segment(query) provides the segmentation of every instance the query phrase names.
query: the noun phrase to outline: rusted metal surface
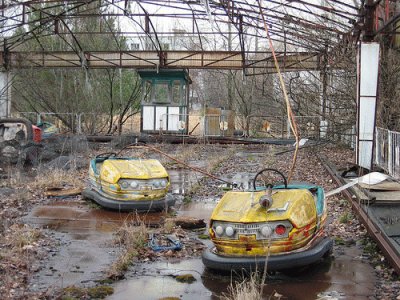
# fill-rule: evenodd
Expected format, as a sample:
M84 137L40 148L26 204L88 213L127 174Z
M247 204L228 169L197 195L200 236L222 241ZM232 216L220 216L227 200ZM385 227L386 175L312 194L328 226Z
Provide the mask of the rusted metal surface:
M286 145L291 145L294 143L294 139L261 138L257 139L249 138L244 138L226 137L220 136L200 137L184 135L152 135L143 135L142 136L136 135L125 136L125 138L129 138L133 144L135 141L145 143L160 143L183 144L199 144L203 143L218 144L263 144ZM107 135L88 135L86 139L90 142L109 142L118 137Z
M364 225L371 236L378 244L388 261L398 274L400 274L400 255L394 248L391 244L388 237L383 233L379 227L363 209L363 205L358 202L357 199L353 199L352 194L348 190L344 190L342 193L347 199L351 204L353 209L358 216L360 220ZM333 179L337 184L342 185L346 182L339 176L335 170L334 166L331 165L326 158L319 157L320 160Z
M162 57L158 51L85 51L83 55L85 59L83 61L81 56L73 51L48 51L44 52L14 51L6 53L0 51L0 65L6 64L5 59L7 57L8 68L44 68L67 67L77 68L82 67L98 69L101 68L148 68L155 69L159 67L174 69L190 68L195 69L235 69L239 70L245 68L258 69L262 69L268 72L275 72L275 68L271 56L271 52L248 52L244 60L240 51L163 51ZM313 69L318 69L320 62L320 58L316 52L303 53L287 52L288 53L278 52L278 60L285 71L297 71ZM336 67L345 67L338 64Z

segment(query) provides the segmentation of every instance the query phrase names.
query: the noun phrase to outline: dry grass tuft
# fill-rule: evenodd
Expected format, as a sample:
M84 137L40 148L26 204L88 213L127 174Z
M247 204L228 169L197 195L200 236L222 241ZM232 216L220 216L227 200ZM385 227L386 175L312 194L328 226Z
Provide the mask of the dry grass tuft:
M262 295L261 284L258 283L258 278L257 273L253 273L249 278L247 278L240 282L231 283L231 284L228 288L228 293L223 293L220 299L223 300L262 300Z
M115 242L121 246L124 246L128 248L142 248L146 245L148 237L148 230L143 220L140 220L138 216L136 218L138 219L137 226L131 223L126 221L119 229L116 234L116 238Z
M174 230L176 225L174 220L170 218L166 218L161 231L164 233L171 234Z
M117 279L122 277L124 272L133 264L134 258L138 256L141 250L145 248L147 244L149 234L148 229L145 224L143 220L140 220L139 216L136 216L137 221L135 223L125 222L117 232L116 235L115 243L121 247L122 251L116 261L112 265L108 274L108 278ZM137 227L133 224L139 224Z
M10 246L8 249L9 254L11 254L15 251L24 251L26 247L29 247L36 244L43 237L43 233L39 229L33 228L27 225L13 224L8 230L12 233L12 237L7 238L1 242L7 244Z
M79 188L83 188L85 183L78 175L76 170L51 169L51 170L44 172L39 172L34 181L30 184L33 189L41 189L39 190L45 189L49 187L62 187L66 186Z
M122 278L124 273L128 270L129 266L132 265L133 260L138 254L138 252L134 251L123 250L123 251L118 258L113 264L110 269L107 277L116 280Z

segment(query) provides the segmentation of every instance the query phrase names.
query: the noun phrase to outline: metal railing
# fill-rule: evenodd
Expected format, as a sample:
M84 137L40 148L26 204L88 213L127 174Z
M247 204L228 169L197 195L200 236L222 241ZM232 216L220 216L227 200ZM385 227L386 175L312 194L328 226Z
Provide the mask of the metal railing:
M89 113L65 113L39 112L18 112L11 115L14 117L20 117L28 119L32 124L39 124L45 121L50 123L56 127L60 133L64 133L69 132L80 134L92 134L105 133L108 128L109 116L105 114Z
M213 115L209 114L205 115L179 114L163 114L159 121L159 127L156 129L162 132L168 132L183 133L187 125L189 135L196 136L224 136L233 135L233 128L229 128L227 120L224 115ZM185 124L186 120L190 120L188 124Z
M395 178L400 179L400 133L377 127L376 129L375 158L375 164L383 169L390 175Z
M37 113L39 112L19 112L11 114L14 117L19 117L28 119L32 124L40 124L44 122L48 122L58 129L58 132L78 132L78 115L73 113L61 113L43 112Z
M258 138L257 137L289 138L292 137L286 116L256 115L247 116L235 115L231 116L215 114L198 114L164 114L160 116L160 120L157 120L154 130L161 133L168 132L179 134L189 134L193 136L203 137L222 136L232 136L235 134L238 136ZM108 134L110 131L110 116L105 114L93 113L70 113L32 112L21 112L13 114L14 117L23 117L28 119L34 124L38 124L42 121L46 121L51 123L59 129L58 132L63 133L68 132L80 134ZM319 116L296 116L296 122L302 138L312 138L317 139L321 137L321 132L324 130L321 125ZM129 118L124 124L122 129L122 133L140 132L140 113ZM340 130L339 140L353 146L355 134L351 128L347 131ZM113 116L111 132L117 134L119 130L116 130L118 116ZM379 163L383 158L381 153L379 157ZM181 128L187 126L187 132Z

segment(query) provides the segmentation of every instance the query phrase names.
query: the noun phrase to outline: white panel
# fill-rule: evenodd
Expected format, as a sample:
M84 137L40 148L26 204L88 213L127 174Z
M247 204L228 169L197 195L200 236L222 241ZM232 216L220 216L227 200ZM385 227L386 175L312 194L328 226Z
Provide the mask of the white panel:
M359 140L373 140L374 136L373 136L375 124L376 98L372 97L360 97L359 110Z
M165 106L156 106L156 130L159 130L160 128L163 130L167 130L167 107Z
M325 138L327 133L328 123L329 122L325 120L321 120L320 123L320 136L321 138ZM290 130L289 131L290 133Z
M361 43L360 48L358 81L359 93L357 93L358 101L358 116L357 153L357 163L362 167L369 169L371 168L373 148L374 133L376 110L377 89L379 62L379 43Z
M143 106L143 130L155 130L154 125L154 107L152 106Z
M378 67L379 65L379 43L361 43L361 54L360 77L360 96L376 96L377 90Z
M169 107L168 122L168 130L171 131L177 131L180 129L179 126L179 107Z
M0 72L0 118L3 117L9 117L10 115L10 103L9 103L11 99L10 95L11 89L9 85L8 77L8 72Z
M359 163L358 161L359 166L363 167L367 169L371 169L372 155L372 148L373 142L371 141L360 141L358 150L359 152Z

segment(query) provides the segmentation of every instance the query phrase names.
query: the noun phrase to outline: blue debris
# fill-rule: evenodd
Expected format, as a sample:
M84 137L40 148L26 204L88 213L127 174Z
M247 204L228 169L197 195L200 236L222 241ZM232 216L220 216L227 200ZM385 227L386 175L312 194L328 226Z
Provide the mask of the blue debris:
M182 245L180 241L173 236L171 235L164 236L158 237L161 235L155 234L151 234L150 236L150 240L148 244L148 245L152 250L156 252L163 251L173 250L177 251L182 249Z

